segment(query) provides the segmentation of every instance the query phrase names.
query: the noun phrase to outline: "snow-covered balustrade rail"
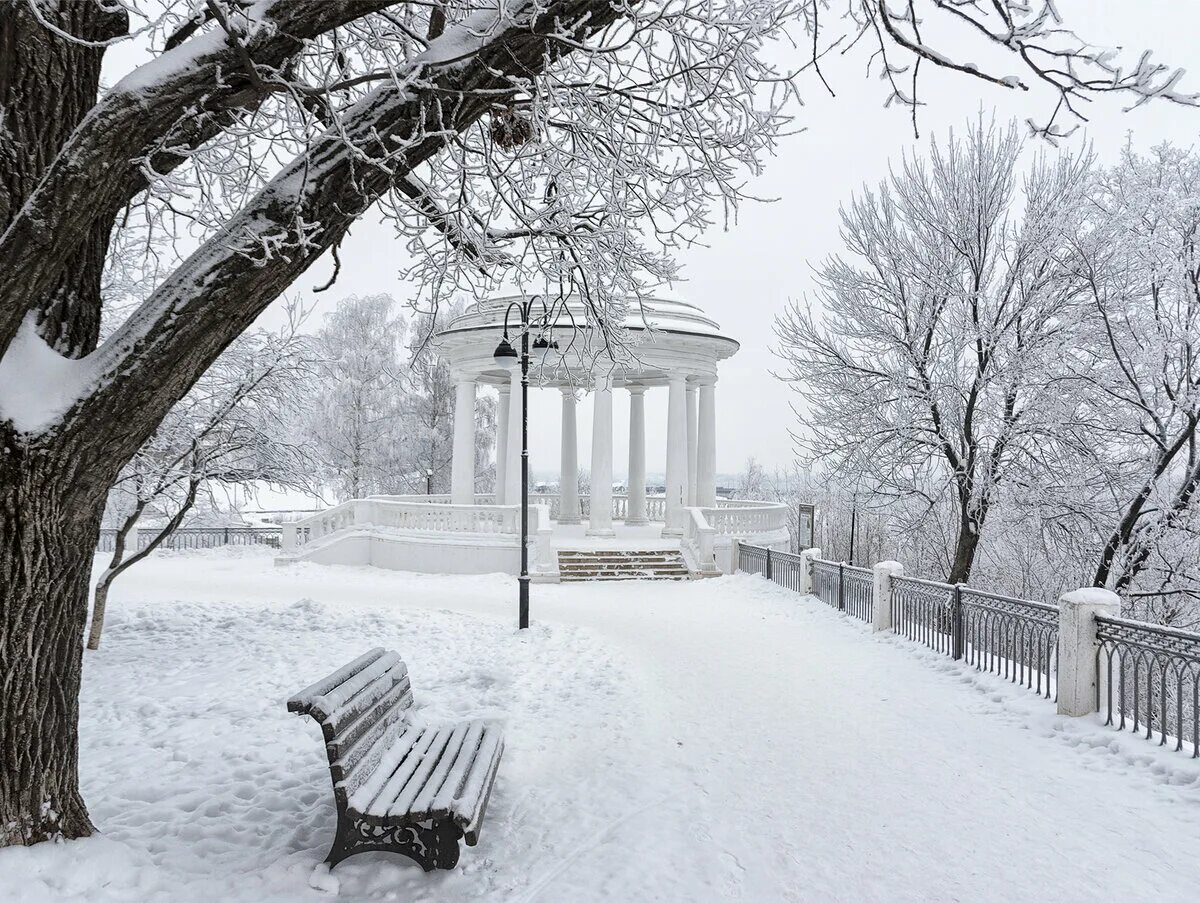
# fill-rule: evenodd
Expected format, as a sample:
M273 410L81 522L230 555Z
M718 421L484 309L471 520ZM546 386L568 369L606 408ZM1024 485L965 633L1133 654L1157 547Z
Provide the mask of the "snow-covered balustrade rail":
M284 526L282 547L286 550L310 543L337 532L354 527L376 527L395 530L487 534L519 534L520 506L433 504L374 498L344 502L326 511Z
M706 574L716 574L720 572L715 556L714 530L707 522L704 513L705 509L693 507L686 509L687 515L684 527L683 544L685 551L690 554L700 572Z
M740 500L701 509L705 519L717 535L732 536L751 536L778 532L787 530L789 511L788 506L783 504L760 502L746 502Z
M1194 757L1200 757L1200 634L1114 617L1096 616L1096 634L1101 680L1097 684L1097 708L1115 728L1143 732L1148 739L1156 739L1160 745L1173 745L1177 751L1189 746Z
M367 496L368 500L390 501L445 505L452 504L452 497L445 493L436 493L434 494L378 495ZM495 495L490 493L476 493L473 499L473 505L494 505Z
M666 499L662 496L645 498L646 519L651 522L661 523L665 521L666 513ZM530 496L531 504L544 504L549 506L550 513L552 520L558 520L561 510L561 495L554 493L537 493ZM615 521L624 521L628 514L628 495L623 493L613 493L612 498L612 516ZM581 518L590 517L590 496L585 494L578 497Z
M370 525L393 529L464 533L497 533L514 534L519 532L519 506L468 505L429 505L413 502L372 501L367 515Z

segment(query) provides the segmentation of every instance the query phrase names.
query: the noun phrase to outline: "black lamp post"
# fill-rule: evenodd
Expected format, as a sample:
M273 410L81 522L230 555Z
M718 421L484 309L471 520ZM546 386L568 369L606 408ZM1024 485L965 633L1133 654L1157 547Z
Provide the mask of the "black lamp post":
M545 351L559 346L547 337L551 327L548 309L539 295L524 301L512 301L505 312L503 336L494 353L497 363L507 368L517 362L518 354L509 341L508 331L509 316L515 308L520 316L521 346L519 361L521 372L521 408L522 412L521 449L520 573L518 578L519 590L519 629L529 627L528 517L529 508L528 489L529 482L528 461L528 374L530 358L529 332L532 325L539 331L533 343L533 349ZM534 302L541 303L542 314L536 322L531 320Z

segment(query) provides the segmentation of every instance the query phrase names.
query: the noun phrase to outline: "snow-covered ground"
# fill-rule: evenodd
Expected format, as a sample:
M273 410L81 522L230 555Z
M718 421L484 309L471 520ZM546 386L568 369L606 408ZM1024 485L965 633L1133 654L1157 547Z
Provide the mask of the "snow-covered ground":
M1191 900L1200 881L1200 764L1089 720L1060 719L1045 700L865 627L755 577L742 576L697 582L533 587L534 629L514 631L515 587L510 578L420 576L362 568L276 567L257 549L157 554L122 577L115 588L102 649L87 656L82 723L83 784L102 836L76 843L0 852L0 899L40 901L295 901L332 899L329 887L348 900L744 901ZM315 868L330 842L335 813L316 727L284 711L289 694L374 644L397 648L410 664L421 719L487 716L506 721L507 748L478 847L465 848L457 870L427 875L401 858L373 853L346 861L328 878Z

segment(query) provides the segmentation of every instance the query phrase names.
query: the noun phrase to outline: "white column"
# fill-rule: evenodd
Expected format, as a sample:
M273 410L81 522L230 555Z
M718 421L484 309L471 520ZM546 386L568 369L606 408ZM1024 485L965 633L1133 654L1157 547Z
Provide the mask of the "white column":
M560 498L558 522L564 524L577 524L581 521L578 494L578 460L577 437L576 402L574 387L565 386L561 388L562 396L561 454L560 473Z
M1107 672L1106 662L1102 662L1096 651L1096 615L1120 617L1120 598L1109 590L1098 588L1082 588L1060 596L1058 637L1059 649L1057 680L1057 710L1060 715L1075 716L1087 715L1097 710L1097 696L1104 696L1103 680Z
M629 525L643 525L648 523L646 512L646 478L644 398L646 387L639 385L631 385L627 387L630 395L629 448L628 479L628 497L625 523Z
M499 393L496 437L495 504L506 504L505 487L507 476L508 425L510 404L510 385L503 385L497 388Z
M614 532L612 526L612 480L613 458L612 419L612 394L610 377L597 375L593 401L594 405L592 429L592 445L590 475L591 490L588 535L599 536L611 536Z
M688 462L687 441L686 378L682 375L670 376L669 387L666 470L666 521L663 531L663 535L682 535L684 511L687 499L687 478Z
M689 383L686 392L687 422L688 476L687 483L687 504L692 507L697 505L697 383Z
M892 596L892 578L904 575L903 565L890 559L876 563L873 568L874 578L872 609L872 630L879 632L893 629L891 604Z
M474 377L461 374L457 377L452 451L451 500L454 504L473 504L475 484L475 419L476 385Z
M509 414L507 426L507 443L508 447L506 463L505 496L504 505L521 505L522 449L521 451L523 416L521 386L521 372L519 366L513 366L510 371L510 391Z
M716 473L715 381L708 380L700 384L699 395L698 434L696 492L695 505L703 507L711 507L715 505Z

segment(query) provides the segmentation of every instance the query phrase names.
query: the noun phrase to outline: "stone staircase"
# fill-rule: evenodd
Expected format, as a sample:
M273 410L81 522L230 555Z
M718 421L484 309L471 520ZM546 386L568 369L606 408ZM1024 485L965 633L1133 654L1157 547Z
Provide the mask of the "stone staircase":
M689 580L690 573L680 551L670 549L631 550L559 550L557 554L561 582L641 580Z

